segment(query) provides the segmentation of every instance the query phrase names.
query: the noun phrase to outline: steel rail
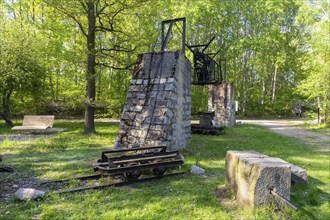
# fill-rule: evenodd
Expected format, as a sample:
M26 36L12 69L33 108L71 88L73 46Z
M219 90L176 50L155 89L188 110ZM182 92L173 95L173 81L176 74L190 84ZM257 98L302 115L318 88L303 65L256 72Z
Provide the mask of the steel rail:
M105 184L96 186L82 187L72 189L64 190L54 191L55 194L61 194L66 193L77 192L87 190L97 189L101 189L109 187L120 187L125 186L136 183L140 183L154 180L161 179L165 177L167 177L184 174L187 172L174 172L176 173L172 173L160 176L156 176L138 179L131 181L126 181L115 183Z

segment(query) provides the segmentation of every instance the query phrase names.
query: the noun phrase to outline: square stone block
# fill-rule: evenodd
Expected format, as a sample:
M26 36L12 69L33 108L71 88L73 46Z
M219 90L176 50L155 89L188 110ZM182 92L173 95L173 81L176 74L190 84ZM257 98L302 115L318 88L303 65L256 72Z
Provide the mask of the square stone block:
M289 164L276 158L272 158L254 151L228 151L226 158L226 186L235 194L237 202L242 205L250 207L265 205L272 203L274 203L279 207L283 207L285 204L270 193L270 190L273 190L288 200L290 199L291 177L291 169Z

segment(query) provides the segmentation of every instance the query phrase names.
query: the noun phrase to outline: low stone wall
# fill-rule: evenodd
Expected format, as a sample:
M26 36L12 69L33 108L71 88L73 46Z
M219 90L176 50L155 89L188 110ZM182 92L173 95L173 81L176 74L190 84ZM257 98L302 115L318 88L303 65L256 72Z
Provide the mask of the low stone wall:
M190 83L191 79L191 64L181 52L177 51L168 51L170 52L148 53L139 55L135 68L129 91L120 123L119 132L116 141L115 148L128 148L158 146L165 145L170 150L176 150L184 148L187 146L190 135L191 101Z
M290 192L292 177L292 175L301 175L301 178L307 178L307 172L298 167L292 165L278 158L273 158L255 151L227 151L226 160L226 187L234 193L238 202L243 205L253 207L273 203L282 208L285 204L279 199L274 197L269 190L273 190L288 200L290 200Z
M223 82L220 84L215 84L209 85L208 104L208 111L214 111L215 113L214 119L217 125L226 126L226 127L230 127L235 125L235 120L234 97L234 84L232 83Z

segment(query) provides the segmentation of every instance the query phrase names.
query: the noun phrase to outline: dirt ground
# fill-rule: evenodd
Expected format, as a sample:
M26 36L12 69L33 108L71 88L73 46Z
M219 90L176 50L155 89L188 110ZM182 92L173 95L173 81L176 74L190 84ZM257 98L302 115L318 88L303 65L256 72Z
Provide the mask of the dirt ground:
M304 120L294 119L290 119L268 120L254 120L250 119L248 120L236 120L237 123L246 124L253 124L262 126L267 128L276 133L287 136L292 137L299 139L304 142L312 144L319 148L323 151L330 152L330 134L326 135L319 133L310 131L296 126L304 124Z

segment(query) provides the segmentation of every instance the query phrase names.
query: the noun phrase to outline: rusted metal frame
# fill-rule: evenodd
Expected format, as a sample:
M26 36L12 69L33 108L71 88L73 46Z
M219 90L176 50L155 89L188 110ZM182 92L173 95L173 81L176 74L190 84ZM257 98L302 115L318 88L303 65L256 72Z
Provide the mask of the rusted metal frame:
M116 156L108 156L108 159L112 161L116 161L120 160L131 159L144 157L159 156L174 154L178 154L180 152L178 151L169 151L167 152L150 152L135 154L127 154Z
M151 160L160 159L167 159L174 158L178 155L175 153L174 155L173 153L171 154L164 155L154 156L138 157L129 159L125 159L111 160L112 163L117 165L122 164L134 162L146 162ZM106 165L110 164L107 162L105 162L103 163L98 165Z
M271 189L270 192L271 194L278 198L285 203L291 208L295 210L296 211L298 211L298 208L292 204L289 200L285 198L281 195L276 192L275 190Z
M183 160L181 159L175 159L177 160L161 162L145 164L134 165L125 167L109 168L104 167L100 166L96 166L94 169L97 171L98 170L102 172L103 171L107 173L109 173L109 175L116 175L129 172L146 170L150 169L159 168L165 168L183 164Z
M213 37L206 45L202 51L203 54L204 52L209 46L215 38L215 36L213 36Z
M120 187L125 186L136 183L140 183L154 180L161 179L165 177L167 177L184 174L187 172L175 172L177 173L172 173L160 176L156 176L144 178L137 179L132 181L127 181L115 183L106 184L95 186L85 187L81 187L73 189L56 191L53 193L60 194L66 193L77 192L86 190L97 189L102 189L110 187Z
M169 152L149 152L137 154L127 154L116 156L110 156L110 155L106 153L104 157L105 157L105 160L101 160L101 162L117 161L131 159L146 157L157 156L169 155L170 154L177 153L180 151L171 151Z
M182 42L181 49L184 55L185 53L185 49L186 27L186 18L176 18L178 19L174 19L162 21L162 25L161 42L161 51L164 51L166 47L170 33L172 29L174 23L181 21L183 22L183 26L182 27L183 29L181 33L182 37ZM167 24L170 23L170 25L167 31L166 36L165 35L165 25Z
M170 22L170 26L169 27L166 34L165 39L163 37L164 37L164 33L165 23L162 22L162 39L161 51L164 51L168 41L169 36L172 30L173 24L173 22Z
M193 52L194 54L194 71L193 84L202 84L200 85L209 84L220 83L221 81L221 65L217 62L208 54L207 54L200 52L198 54ZM214 66L212 70L214 70L214 72L212 74L213 79L206 79L206 75L207 75L211 76L211 72L208 66L203 66L208 64L207 63L207 62L211 62L213 61L215 65ZM198 70L199 69L195 68L199 66L201 66L201 69L202 67L204 73L201 80L198 77ZM217 68L220 67L220 70Z
M103 150L101 156L102 161L104 162L108 160L108 156L107 158L106 154L115 153L129 152L147 150L161 149L162 152L165 152L166 150L166 146L156 146L154 147L148 147L132 148L121 149L109 150Z
M186 32L186 18L183 18L182 20L183 24L183 28L182 39L182 51L184 55L185 53L185 46Z

